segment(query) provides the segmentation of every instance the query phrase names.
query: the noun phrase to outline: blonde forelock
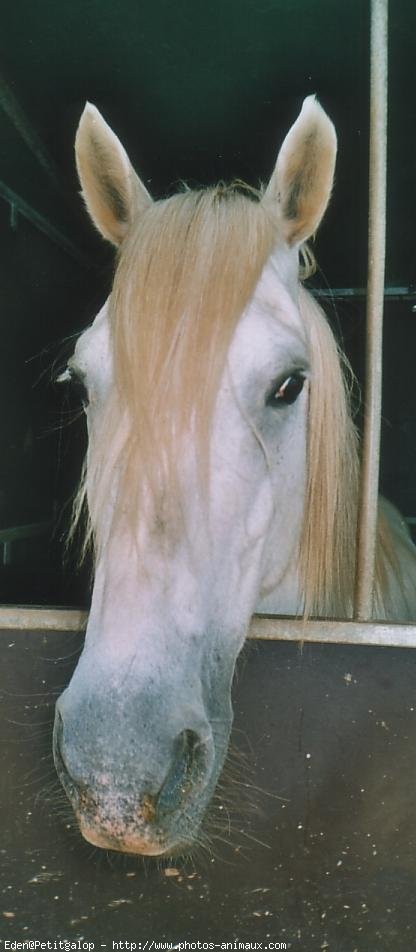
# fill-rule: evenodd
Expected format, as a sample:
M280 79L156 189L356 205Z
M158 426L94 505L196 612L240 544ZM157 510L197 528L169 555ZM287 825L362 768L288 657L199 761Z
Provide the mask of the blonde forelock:
M196 191L184 191L166 200L154 203L138 220L121 247L109 309L115 385L103 415L101 448L118 445L117 460L98 448L90 452L87 477L90 514L96 546L100 547L100 511L114 481L114 465L118 467L119 490L114 497L115 512L134 522L146 498L165 519L178 518L178 459L183 441L192 429L201 483L208 477L209 431L215 401L234 329L252 295L277 238L277 220L261 202L261 193L239 184Z

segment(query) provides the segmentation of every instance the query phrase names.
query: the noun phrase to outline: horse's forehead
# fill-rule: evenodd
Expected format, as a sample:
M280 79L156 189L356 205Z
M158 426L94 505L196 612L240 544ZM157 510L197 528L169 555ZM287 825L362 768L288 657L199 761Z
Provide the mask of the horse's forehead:
M304 325L301 318L297 300L297 286L289 287L283 282L276 268L275 261L271 261L264 270L254 294L237 326L230 349L230 363L237 376L242 376L245 368L258 366L265 369L268 363L273 364L279 352L284 363L292 354L294 359L304 359L307 348Z
M230 362L243 370L245 366L250 367L258 360L262 363L266 353L271 355L276 348L297 345L301 348L305 343L305 331L297 303L297 283L291 260L287 261L284 255L275 254L268 262L263 271L252 298L245 310L235 332L230 353ZM109 301L108 298L91 325L79 338L74 353L73 362L78 371L105 383L111 379L111 349L109 315Z
M303 328L298 306L298 268L297 253L295 256L292 249L279 249L269 259L263 270L255 290L253 301L257 308L269 311L273 310L279 318L291 327L302 332Z

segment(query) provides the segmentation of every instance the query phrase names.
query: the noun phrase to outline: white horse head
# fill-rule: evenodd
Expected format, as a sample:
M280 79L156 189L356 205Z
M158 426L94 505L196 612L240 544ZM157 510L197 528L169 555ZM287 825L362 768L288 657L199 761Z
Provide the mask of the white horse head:
M337 348L320 309L299 283L299 249L318 227L331 193L336 150L334 127L314 97L309 97L283 143L268 187L262 192L234 186L185 192L155 203L136 175L121 144L94 107L86 105L76 138L77 163L87 209L101 233L119 248L112 294L90 328L79 339L67 373L82 379L86 389L89 442L84 485L95 552L95 581L84 649L71 683L57 703L54 745L57 768L76 813L82 834L95 845L144 854L169 854L186 849L195 837L223 764L232 720L230 690L235 663L254 609L346 615L351 607L356 503L357 449Z

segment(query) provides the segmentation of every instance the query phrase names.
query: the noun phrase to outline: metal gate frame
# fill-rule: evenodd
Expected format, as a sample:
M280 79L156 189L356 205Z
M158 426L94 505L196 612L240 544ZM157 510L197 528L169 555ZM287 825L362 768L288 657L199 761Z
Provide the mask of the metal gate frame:
M371 621L374 588L378 498L382 380L382 341L385 263L388 77L388 0L371 0L370 111L368 263L366 346L366 377L361 486L358 527L354 621L285 618L274 615L255 615L250 622L248 639L404 647L416 647L416 624L394 624ZM72 609L9 607L3 605L0 609L0 631L26 630L37 631L84 631L87 621L88 613Z
M318 643L364 645L391 647L416 647L416 625L382 622L370 622L314 619L306 621L274 615L254 615L250 624L247 637L251 640L278 641L290 641L306 643ZM0 635L15 631L66 632L83 632L86 628L88 613L80 610L60 608L37 608L14 606L10 607L2 606L0 610Z

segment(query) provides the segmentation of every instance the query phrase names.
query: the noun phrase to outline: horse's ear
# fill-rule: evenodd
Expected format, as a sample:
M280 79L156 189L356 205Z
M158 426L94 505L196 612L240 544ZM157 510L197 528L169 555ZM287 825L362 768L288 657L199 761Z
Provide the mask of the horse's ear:
M151 204L152 200L146 188L134 171L126 152L118 139L95 106L87 102L77 130L75 145L76 162L84 199L91 218L103 237L117 246L121 243L133 218Z
M303 242L315 232L327 207L333 183L337 144L336 134L333 124L314 96L309 96L304 100L301 112L285 138L279 153L276 165L265 193L265 198L278 203L279 213L283 235L288 244L292 245Z

